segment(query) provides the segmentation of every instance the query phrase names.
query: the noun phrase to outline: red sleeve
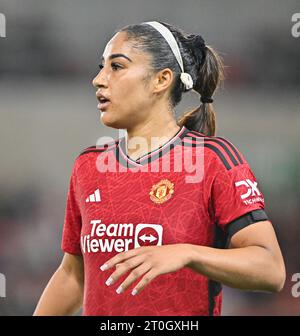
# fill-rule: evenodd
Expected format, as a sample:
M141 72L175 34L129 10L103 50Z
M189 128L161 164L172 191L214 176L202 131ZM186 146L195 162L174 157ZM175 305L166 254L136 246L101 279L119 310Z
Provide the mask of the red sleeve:
M72 170L71 179L70 177L69 186L66 205L65 213L65 217L64 221L62 238L61 247L63 251L72 254L80 255L81 253L80 243L81 225L81 215L79 206L76 197L76 161Z
M257 181L248 163L244 159L243 163L228 169L218 162L219 164L211 186L211 199L215 220L219 226L223 229L227 228L227 225L242 216L254 210L259 210L264 209L264 198Z

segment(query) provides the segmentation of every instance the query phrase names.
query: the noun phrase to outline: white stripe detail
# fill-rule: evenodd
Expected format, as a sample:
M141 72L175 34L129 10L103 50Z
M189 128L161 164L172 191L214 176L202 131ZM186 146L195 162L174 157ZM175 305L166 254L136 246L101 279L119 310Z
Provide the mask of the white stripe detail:
M93 194L89 195L86 199L86 203L93 202L100 202L101 200L100 189L97 189Z
M98 188L95 192L95 194L96 202L100 202L101 198L100 197L100 191Z

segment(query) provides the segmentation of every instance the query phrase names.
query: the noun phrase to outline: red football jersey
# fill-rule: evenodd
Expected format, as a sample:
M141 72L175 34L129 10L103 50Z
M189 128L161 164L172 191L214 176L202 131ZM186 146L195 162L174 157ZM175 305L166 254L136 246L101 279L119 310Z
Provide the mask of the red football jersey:
M125 274L114 284L108 287L105 282L114 269L102 272L99 267L117 253L142 246L186 243L221 248L226 248L230 238L234 233L253 222L266 219L263 196L257 185L256 179L244 157L230 141L220 137L209 137L197 132L191 131L183 126L174 137L162 146L134 161L126 155L126 139L122 138L100 147L94 146L87 148L76 158L71 175L67 200L62 242L62 251L83 256L85 277L83 315L159 316L168 315L221 315L222 290L221 285L187 267L171 273L160 275L147 285L142 292L132 297L131 291L141 278L134 283L123 293L117 294L115 290L130 273Z

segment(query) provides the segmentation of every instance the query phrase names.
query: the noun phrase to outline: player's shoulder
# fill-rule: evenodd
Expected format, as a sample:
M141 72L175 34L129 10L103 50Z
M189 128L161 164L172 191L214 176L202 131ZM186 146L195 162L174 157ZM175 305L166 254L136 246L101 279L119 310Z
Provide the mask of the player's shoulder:
M91 153L99 153L112 150L113 149L117 146L120 140L121 139L114 140L116 139L111 139L113 140L100 144L93 145L83 149L79 154L78 157Z
M186 135L187 139L196 146L204 146L205 156L207 160L216 162L224 166L227 170L231 170L233 168L247 163L247 162L244 156L234 143L232 143L228 138L220 136L208 136L202 133L195 131L189 130Z
M83 162L87 161L95 156L99 155L101 153L108 152L115 149L118 145L118 144L121 139L122 138L118 139L108 138L107 142L103 142L100 144L92 145L81 150L75 159L75 163L77 164L81 164Z

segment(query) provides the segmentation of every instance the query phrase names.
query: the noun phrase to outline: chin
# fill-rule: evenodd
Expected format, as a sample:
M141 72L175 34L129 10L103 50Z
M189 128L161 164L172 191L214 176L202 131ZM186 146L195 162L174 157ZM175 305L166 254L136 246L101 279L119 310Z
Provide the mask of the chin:
M116 119L112 117L112 115L106 112L101 112L101 121L105 126L113 128L119 129L123 128L122 123L121 124L120 120L116 120Z

